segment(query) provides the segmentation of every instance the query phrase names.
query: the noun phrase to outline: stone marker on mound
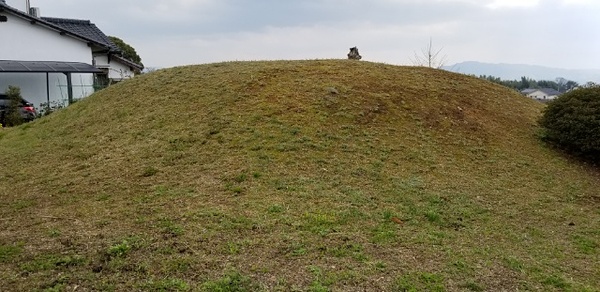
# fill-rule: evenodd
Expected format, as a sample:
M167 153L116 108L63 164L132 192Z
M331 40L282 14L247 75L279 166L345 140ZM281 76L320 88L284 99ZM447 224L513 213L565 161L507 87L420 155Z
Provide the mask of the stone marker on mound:
M353 60L359 60L363 57L359 54L357 47L353 47L349 49L351 50L350 51L347 56L348 56L348 59Z

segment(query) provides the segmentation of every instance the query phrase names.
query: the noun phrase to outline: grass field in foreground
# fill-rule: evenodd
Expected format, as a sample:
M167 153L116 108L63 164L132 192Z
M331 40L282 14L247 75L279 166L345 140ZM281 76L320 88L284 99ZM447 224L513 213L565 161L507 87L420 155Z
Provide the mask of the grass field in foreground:
M536 122L544 106L507 89L475 78L438 70L342 60L306 61L232 62L172 68L147 74L105 89L63 110L23 126L0 130L0 288L14 291L131 290L170 291L511 291L519 290L556 291L600 291L600 172L566 158L538 141Z

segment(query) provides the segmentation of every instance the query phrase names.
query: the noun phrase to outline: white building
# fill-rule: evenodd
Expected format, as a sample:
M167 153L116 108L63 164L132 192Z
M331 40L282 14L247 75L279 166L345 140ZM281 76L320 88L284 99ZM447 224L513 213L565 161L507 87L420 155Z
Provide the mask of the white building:
M81 20L40 17L38 8L29 7L29 0L0 0L0 92L4 92L10 85L21 87L22 96L37 107L44 103L57 103L66 105L76 99L82 98L92 94L99 83L109 83L132 77L141 70L141 66L122 57L119 48L110 41L107 36L88 20Z
M550 88L543 88L539 89L525 89L520 92L530 98L543 101L546 100L552 100L557 98L561 93L558 91L554 89Z

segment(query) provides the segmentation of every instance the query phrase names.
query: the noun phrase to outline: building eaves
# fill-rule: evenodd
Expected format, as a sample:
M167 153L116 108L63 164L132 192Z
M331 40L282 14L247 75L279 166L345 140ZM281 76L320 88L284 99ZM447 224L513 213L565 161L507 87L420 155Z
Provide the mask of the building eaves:
M0 1L0 13L4 12L9 13L21 18L28 20L32 24L38 24L60 33L62 35L69 35L77 39L87 42L88 44L95 45L102 48L112 51L113 47L107 44L106 43L70 30L63 27L47 21L42 18L35 17L12 7L3 2Z
M43 20L63 28L73 33L84 36L89 39L91 39L99 43L101 43L110 48L110 52L121 52L120 48L113 43L96 25L89 20L72 19L60 18L46 17L42 17Z
M138 69L139 71L143 70L143 66L128 59L119 55L115 55L111 57L115 59L116 59L120 62L134 68Z
M4 60L0 60L0 72L7 73L21 73L25 72L30 73L44 73L49 72L72 73L101 73L102 71L89 64L74 62L39 61L24 61Z

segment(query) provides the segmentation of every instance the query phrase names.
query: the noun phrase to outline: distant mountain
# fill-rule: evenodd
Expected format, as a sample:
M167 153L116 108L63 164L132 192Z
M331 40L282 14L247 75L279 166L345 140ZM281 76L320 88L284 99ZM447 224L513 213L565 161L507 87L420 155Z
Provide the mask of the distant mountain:
M519 80L523 76L536 80L554 80L559 77L578 82L584 84L590 81L600 84L600 70L575 70L555 68L534 65L514 64L499 64L485 63L473 61L468 61L448 66L444 66L442 69L454 72L466 74L473 74L477 76L484 75L498 77L504 80Z

